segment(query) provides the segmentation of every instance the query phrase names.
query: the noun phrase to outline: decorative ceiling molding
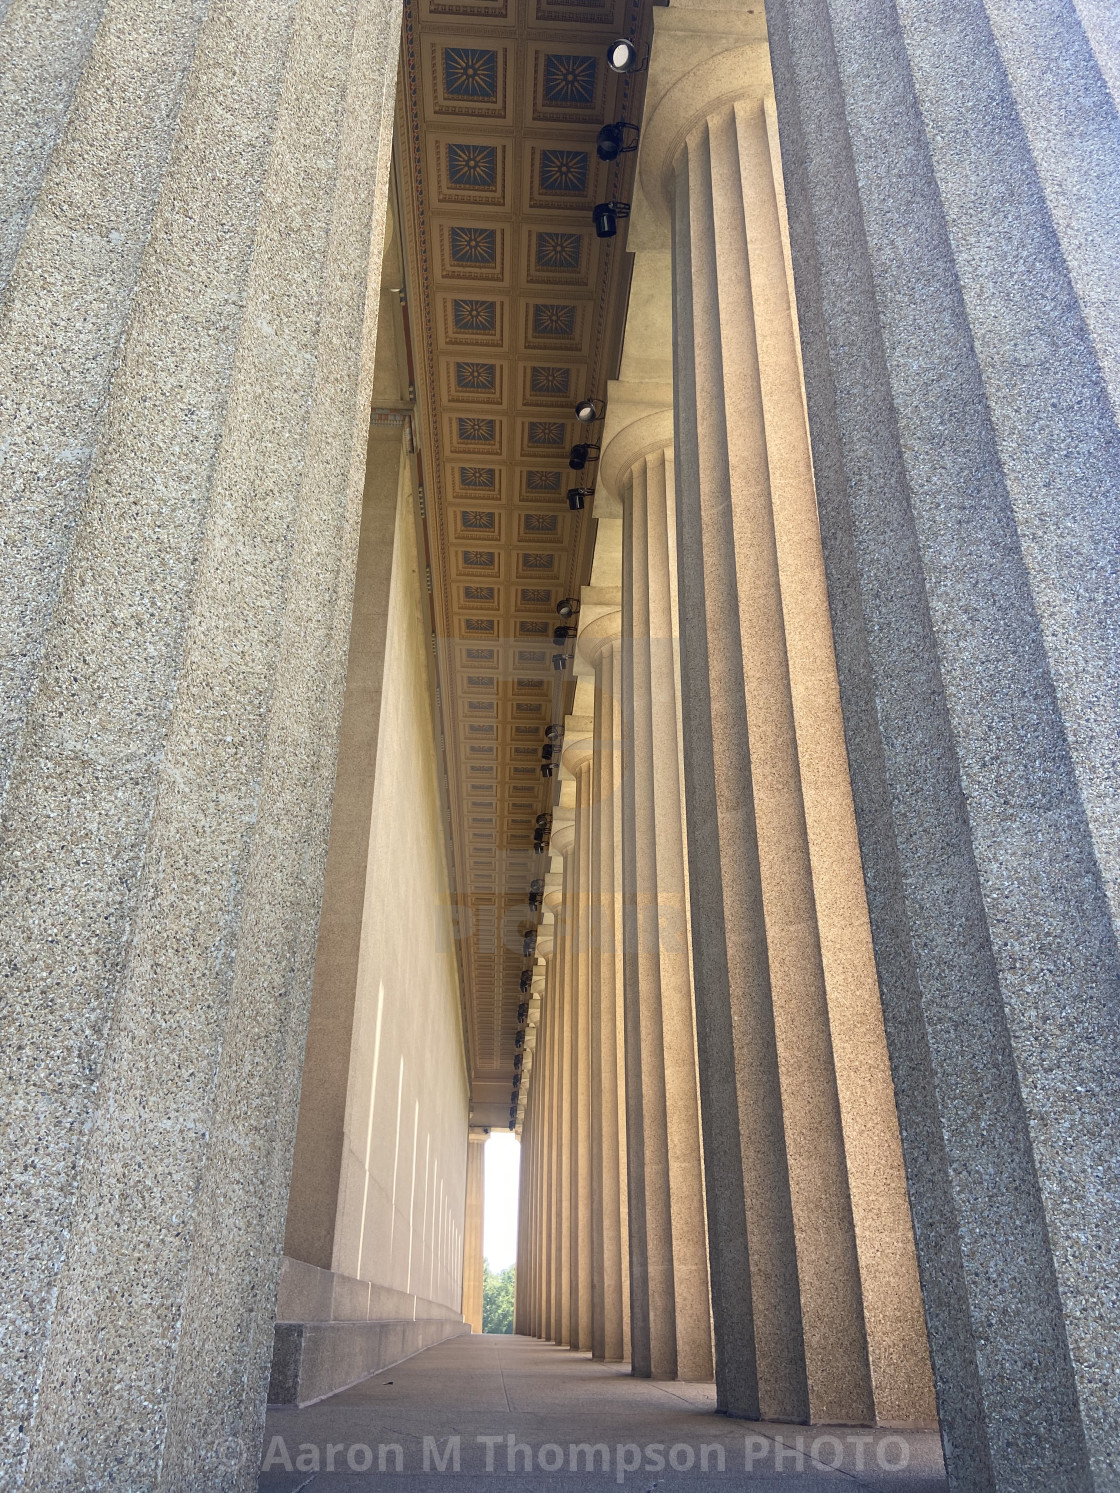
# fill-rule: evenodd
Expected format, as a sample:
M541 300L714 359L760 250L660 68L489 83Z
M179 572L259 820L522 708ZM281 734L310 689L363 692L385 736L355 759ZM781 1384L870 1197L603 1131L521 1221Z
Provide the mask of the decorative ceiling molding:
M569 450L589 434L573 417L576 399L602 393L616 373L629 272L623 239L597 239L590 212L597 201L629 195L633 155L605 164L595 153L599 127L637 112L643 76L619 77L606 66L606 45L618 34L643 39L650 29L646 0L465 0L458 5L412 0L405 7L398 135L408 267L408 318L415 375L440 710L452 839L452 869L468 1030L473 1112L478 1123L504 1124L509 1106L525 931L532 923L528 883L548 866L532 849L536 815L551 809L552 785L540 772L546 727L564 716L568 672L554 669L555 642L556 605L587 578L594 527L592 508L571 512L565 492L595 475L568 470Z

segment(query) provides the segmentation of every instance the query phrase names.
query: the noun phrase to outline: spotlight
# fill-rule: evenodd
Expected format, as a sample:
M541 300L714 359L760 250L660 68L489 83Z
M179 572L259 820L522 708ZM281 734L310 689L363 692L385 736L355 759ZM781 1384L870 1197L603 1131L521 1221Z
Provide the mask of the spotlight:
M605 411L605 401L589 398L585 398L578 403L574 411L577 419L582 423L591 423L603 418ZM602 409L600 413L600 405Z
M579 611L580 604L578 599L574 598L565 598L558 603L556 609L557 614L564 618L569 618Z
M530 958L534 956L536 947L536 933L533 931L525 935L523 942L523 957ZM531 983L531 974L530 976L530 985Z
M535 878L530 885L530 891L542 895L545 889L545 883L543 878Z
M536 816L535 825L536 829L547 830L551 825L551 816L546 813L541 813Z
M542 779L551 779L553 775L553 767L549 764L542 764L540 771Z
M514 1091L520 1086L522 1076L520 1071L515 1071L512 1080Z
M520 977L520 992L524 994L531 990L532 974L532 970L524 970Z
M553 637L553 643L557 646L562 646L571 638L577 635L577 628L561 625L554 628Z
M596 443L573 444L570 453L569 465L570 469L578 471L584 469L588 461L593 455L597 458L600 448Z
M517 1012L517 1017L519 1024L523 1024L527 1021L529 1012L529 1002L523 1002L518 1005Z
M515 1034L514 1041L515 1049L519 1050L523 1048L525 1040L525 1033L523 1029L519 1029Z
M566 655L558 653L553 655L552 660L552 664L555 671L564 671L567 667L567 659Z
M599 238L613 238L617 232L617 219L628 218L630 214L630 204L614 200L595 205L592 214L596 233Z
M516 1053L514 1059L514 1067L515 1071L519 1071L522 1068L523 1058L522 1054Z
M563 739L564 729L562 724L556 723L547 727L545 731L545 736L550 742L557 743Z
M569 509L576 512L584 510L586 498L593 494L594 489L585 487L568 488L567 497Z
M639 65L637 47L626 38L619 38L611 43L607 51L608 66L617 73L624 74L643 70L648 64L648 58Z
M546 743L541 750L542 761L547 763L552 761L554 756L554 747L552 743Z
M512 1132L516 1132L516 1116L515 1114L510 1120L508 1128Z
M597 154L600 160L607 162L615 161L621 154L635 152L638 147L637 136L639 132L639 127L624 120L620 120L612 124L608 123L600 129L597 139ZM634 131L635 137L631 143L626 143L625 133L628 129Z

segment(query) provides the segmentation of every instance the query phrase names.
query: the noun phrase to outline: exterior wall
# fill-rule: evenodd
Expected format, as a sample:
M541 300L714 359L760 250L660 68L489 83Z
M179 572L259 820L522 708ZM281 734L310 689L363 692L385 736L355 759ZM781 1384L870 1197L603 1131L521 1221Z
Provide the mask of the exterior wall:
M403 486L396 527L372 813L332 1270L457 1308L461 1302L468 1090L428 686L427 632L422 615L411 493Z

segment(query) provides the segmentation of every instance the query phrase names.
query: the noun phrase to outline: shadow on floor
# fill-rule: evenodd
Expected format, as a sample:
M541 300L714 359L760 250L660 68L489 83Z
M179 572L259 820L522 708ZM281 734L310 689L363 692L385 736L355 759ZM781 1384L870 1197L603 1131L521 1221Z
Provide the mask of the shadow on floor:
M451 1339L304 1410L272 1409L266 1427L259 1493L292 1493L306 1489L360 1493L435 1493L486 1493L501 1486L513 1493L562 1493L619 1487L637 1492L706 1493L743 1487L803 1493L869 1488L878 1493L944 1493L946 1485L937 1433L780 1426L735 1421L715 1414L714 1386L635 1380L624 1366L593 1363L589 1356L521 1337L484 1335Z

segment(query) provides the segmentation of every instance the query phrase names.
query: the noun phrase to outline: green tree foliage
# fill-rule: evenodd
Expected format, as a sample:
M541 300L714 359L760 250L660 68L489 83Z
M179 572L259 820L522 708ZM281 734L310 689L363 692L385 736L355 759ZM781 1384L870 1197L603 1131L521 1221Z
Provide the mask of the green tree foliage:
M484 1333L513 1333L515 1288L515 1266L511 1265L499 1273L492 1272L488 1263L484 1259L483 1304L482 1329Z

